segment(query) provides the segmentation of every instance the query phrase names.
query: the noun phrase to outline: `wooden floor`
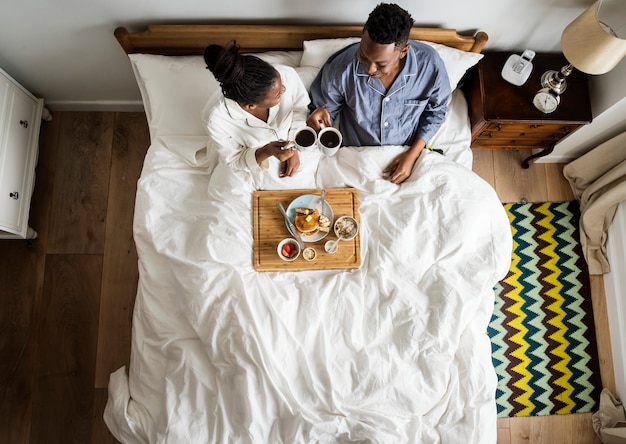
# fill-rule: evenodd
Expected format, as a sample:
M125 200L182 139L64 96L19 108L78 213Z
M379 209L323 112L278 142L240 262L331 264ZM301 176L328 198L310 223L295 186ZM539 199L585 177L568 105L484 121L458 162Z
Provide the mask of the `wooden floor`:
M0 240L0 383L2 399L0 405L0 443L115 443L102 420L109 374L121 366L128 365L131 328L130 323L137 282L137 258L132 236L132 222L136 184L150 140L144 113L83 113L54 113L52 122L43 122L36 182L30 220L39 235L35 242ZM529 152L475 150L475 171L496 188L502 202L574 200L569 187L562 176L562 166L553 164L535 164L525 171L519 167L520 161ZM503 419L498 421L498 444L539 443L600 443L593 433L590 414ZM592 276L592 288L603 385L615 391L602 278Z

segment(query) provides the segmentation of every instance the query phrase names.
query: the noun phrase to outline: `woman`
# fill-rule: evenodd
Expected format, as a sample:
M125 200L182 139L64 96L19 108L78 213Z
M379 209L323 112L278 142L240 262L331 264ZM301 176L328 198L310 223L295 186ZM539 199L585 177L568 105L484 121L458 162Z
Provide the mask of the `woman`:
M270 158L274 157L280 161L280 176L293 176L299 168L300 160L297 150L289 147L295 130L305 125L308 112L309 97L305 87L294 69L286 66L278 65L274 67L256 56L239 54L239 45L234 41L227 46L211 45L206 48L204 54L205 63L221 86L222 96L216 105L206 109L203 118L213 146L215 146L222 161L238 170L259 171L268 169Z

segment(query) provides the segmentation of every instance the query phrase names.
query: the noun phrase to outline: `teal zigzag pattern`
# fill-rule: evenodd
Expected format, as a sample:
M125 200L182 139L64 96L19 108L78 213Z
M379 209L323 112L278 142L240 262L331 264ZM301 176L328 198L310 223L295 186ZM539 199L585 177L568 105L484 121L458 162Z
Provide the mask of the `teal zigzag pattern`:
M589 412L596 408L601 386L587 266L582 255L578 229L579 211L577 202L545 202L505 204L513 236L512 266L506 277L495 286L496 300L488 332L492 345L492 360L498 376L497 403L499 417L532 416Z

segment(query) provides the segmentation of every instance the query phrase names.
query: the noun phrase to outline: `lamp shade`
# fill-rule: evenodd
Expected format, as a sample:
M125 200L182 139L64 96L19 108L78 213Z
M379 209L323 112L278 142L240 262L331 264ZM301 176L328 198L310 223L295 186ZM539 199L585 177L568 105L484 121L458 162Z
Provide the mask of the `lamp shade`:
M601 1L599 0L592 5L566 27L562 34L561 41L563 53L569 62L578 70L588 74L603 74L614 68L626 54L626 39L620 39L605 25L598 18L598 11Z

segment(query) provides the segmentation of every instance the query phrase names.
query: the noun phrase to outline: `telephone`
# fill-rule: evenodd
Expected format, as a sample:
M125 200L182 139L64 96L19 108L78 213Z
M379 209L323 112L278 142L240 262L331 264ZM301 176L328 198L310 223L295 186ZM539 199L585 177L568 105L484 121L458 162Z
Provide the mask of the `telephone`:
M501 74L504 79L513 85L520 86L524 84L529 77L533 67L531 62L535 55L535 51L527 49L520 55L514 54L509 57L503 66Z

